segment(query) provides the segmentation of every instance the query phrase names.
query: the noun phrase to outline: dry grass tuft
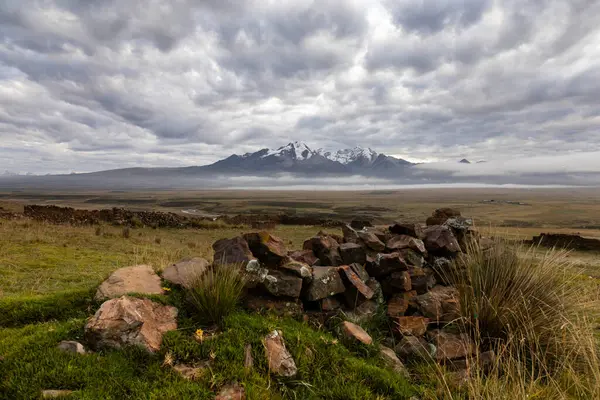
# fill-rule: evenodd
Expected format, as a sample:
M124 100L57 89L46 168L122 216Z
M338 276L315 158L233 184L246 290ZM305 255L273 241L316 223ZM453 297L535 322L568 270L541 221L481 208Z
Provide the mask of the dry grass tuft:
M492 350L498 355L486 374L479 368L472 368L472 377L463 388L469 399L557 398L600 398L600 365L598 341L594 335L593 324L597 319L598 304L588 297L578 281L577 274L566 258L567 252L552 249L541 253L539 248L515 247L497 239L491 249L483 249L475 242L470 244L467 253L461 256L450 271L440 271L448 282L458 288L461 296L461 318L455 324L462 330L470 334L480 351ZM453 392L441 368L438 368L446 389L444 397L453 398ZM478 366L476 357L470 363Z

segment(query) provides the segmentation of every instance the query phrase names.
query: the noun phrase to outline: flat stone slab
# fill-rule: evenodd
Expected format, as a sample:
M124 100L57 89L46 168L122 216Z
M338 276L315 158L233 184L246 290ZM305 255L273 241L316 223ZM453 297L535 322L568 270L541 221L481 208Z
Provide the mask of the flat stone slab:
M162 287L160 278L149 265L138 265L117 269L98 287L95 297L99 301L122 296L131 293L135 293L155 295L160 295L164 293Z

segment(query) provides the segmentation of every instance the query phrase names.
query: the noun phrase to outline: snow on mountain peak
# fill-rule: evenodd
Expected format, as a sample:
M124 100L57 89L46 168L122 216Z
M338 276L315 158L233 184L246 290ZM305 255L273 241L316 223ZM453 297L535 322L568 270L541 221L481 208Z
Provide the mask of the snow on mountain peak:
M355 147L350 149L345 149L339 150L334 153L328 151L320 150L320 154L329 159L333 161L339 162L345 165L357 161L361 161L368 164L373 163L379 154L370 148L363 148L359 146Z
M309 159L316 154L316 153L309 148L304 142L295 141L287 144L275 150L272 150L266 153L263 157L274 156L280 157L285 156L290 156L295 159L300 160L305 160Z
M264 158L269 156L282 157L290 157L296 160L307 160L315 156L321 156L329 160L337 162L346 165L354 162L358 162L364 165L371 165L380 154L370 148L364 148L357 146L353 148L338 150L334 152L323 149L313 150L303 142L295 141L274 150L270 150L260 157Z

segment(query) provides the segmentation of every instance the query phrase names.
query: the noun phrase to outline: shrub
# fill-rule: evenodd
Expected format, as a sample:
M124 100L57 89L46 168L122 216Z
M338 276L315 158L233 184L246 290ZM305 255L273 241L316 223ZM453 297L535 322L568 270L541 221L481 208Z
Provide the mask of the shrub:
M589 319L590 307L577 280L577 275L566 258L567 252L552 250L542 251L536 247L512 246L500 240L496 240L490 249L484 249L475 242L468 244L467 252L458 257L450 271L438 271L448 283L458 288L461 302L460 319L457 323L458 327L472 336L480 351L493 350L497 355L490 374L473 379L468 386L469 398L523 398L534 393L545 393L545 396L596 398L600 393L600 374L598 354L598 346Z
M203 274L197 277L190 284L186 294L190 304L198 313L197 317L201 322L209 324L220 324L225 316L234 311L242 295L246 280L239 265L234 264L226 265L212 266Z

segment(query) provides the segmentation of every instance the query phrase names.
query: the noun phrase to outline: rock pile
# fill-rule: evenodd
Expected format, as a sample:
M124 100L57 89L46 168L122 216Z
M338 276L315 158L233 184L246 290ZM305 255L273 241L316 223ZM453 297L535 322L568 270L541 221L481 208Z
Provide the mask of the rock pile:
M172 284L185 286L210 268L218 268L223 265L237 265L248 275L244 305L251 310L272 310L282 315L298 316L323 322L343 313L346 317L338 329L343 339L354 344L370 346L373 340L359 325L385 310L394 327L395 348L382 347L381 358L395 370L406 375L402 361L421 358L432 359L451 366L466 365L477 348L468 336L447 330L447 324L459 318L460 303L457 288L444 285L443 270L452 267L452 259L465 249L468 240L478 238L470 228L471 221L462 217L457 210L443 209L434 212L427 225L399 223L383 228L361 224L361 230L344 224L341 236L320 232L305 241L302 250L288 250L284 241L267 232L247 233L233 238L217 240L213 245L214 255L213 265L201 258L185 259L164 269L162 279ZM128 297L129 293L153 295L164 294L160 278L150 266L141 265L118 269L98 288L96 299L106 300L85 326L85 337L91 349L117 348L127 345L141 345L151 352L159 351L164 333L177 328L177 309L147 299ZM282 332L275 330L265 337L264 343L269 369L272 373L287 377L296 376L297 368L285 345ZM58 346L63 350L85 354L86 350L76 342L64 342ZM248 368L254 363L249 355ZM244 394L236 391L236 397Z
M358 320L368 318L376 313L382 306L386 306L388 317L392 320L399 343L395 350L406 358L431 356L443 362L468 357L473 347L466 337L444 331L443 326L459 317L459 298L457 289L445 286L442 277L444 268L449 268L452 259L464 249L467 240L476 235L470 228L472 221L462 217L458 211L450 209L435 210L426 225L399 223L383 228L361 225L363 229L356 229L349 225L343 225L341 237L321 232L305 241L302 250L288 250L283 241L267 232L248 233L234 238L218 240L213 246L216 264L239 264L250 277L245 305L252 310L265 308L289 315L302 314L324 320L342 311ZM346 324L343 331L346 336L362 337L359 341L367 344L368 340L351 325Z

